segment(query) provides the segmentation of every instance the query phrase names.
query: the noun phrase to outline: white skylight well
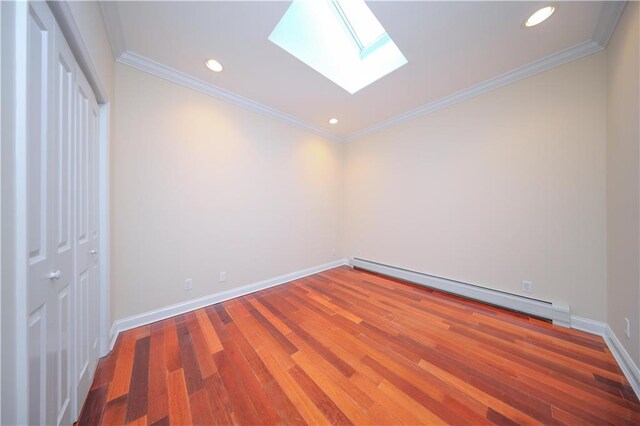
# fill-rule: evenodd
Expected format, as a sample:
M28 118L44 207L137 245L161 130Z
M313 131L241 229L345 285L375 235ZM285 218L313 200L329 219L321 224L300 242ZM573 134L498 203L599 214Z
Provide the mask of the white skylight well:
M294 0L269 37L271 41L352 94L363 88L407 63L406 59L375 16L363 0Z
M349 32L360 51L360 56L362 58L390 39L388 35L373 13L363 1L337 0L333 0L332 3L335 8L338 15Z

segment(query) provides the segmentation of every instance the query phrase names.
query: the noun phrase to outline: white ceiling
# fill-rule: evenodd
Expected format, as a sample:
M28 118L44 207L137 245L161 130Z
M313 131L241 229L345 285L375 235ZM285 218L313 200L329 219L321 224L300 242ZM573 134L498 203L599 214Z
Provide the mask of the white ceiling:
M382 123L411 115L413 110L428 111L475 85L486 90L600 49L605 45L622 8L603 2L560 2L555 14L546 22L529 30L520 26L530 14L547 3L535 2L369 2L369 6L408 60L408 64L352 95L266 39L286 10L290 2L175 2L147 1L135 2L103 3L102 9L114 50L121 62L132 63L126 58L134 56L138 63L150 60L153 66L139 66L147 71L162 63L165 75L176 70L208 83L214 95L220 88L229 91L231 100L237 95L248 99L239 101L249 107L261 104L277 118L282 113L320 132L328 131L340 138L365 132ZM223 73L213 73L204 67L206 58L215 58L225 66ZM341 119L338 125L327 124L331 116Z

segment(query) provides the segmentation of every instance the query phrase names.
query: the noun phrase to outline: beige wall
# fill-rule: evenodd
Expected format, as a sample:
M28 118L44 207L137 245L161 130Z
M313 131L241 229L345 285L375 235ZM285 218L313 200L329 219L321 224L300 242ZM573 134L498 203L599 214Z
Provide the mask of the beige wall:
M343 146L122 65L116 65L116 108L112 168L112 320L280 275L346 256L356 256L519 294L524 279L533 281L535 298L569 303L573 314L609 323L637 362L639 354L640 252L640 154L638 146L638 3L629 4L606 52L597 53L420 118L352 142ZM628 317L635 327L631 341L624 339L622 318ZM185 277L194 279L194 289L186 293L182 288ZM228 273L227 283L217 282L221 270Z
M342 145L150 75L124 65L116 64L115 140L112 149L112 235L111 246L112 320L118 319L325 263L341 257L338 251L338 211ZM193 289L185 292L183 285L186 278L193 278ZM220 271L227 271L227 283L218 283Z
M636 2L629 2L608 45L607 54L608 73L607 80L607 205L608 313L607 322L635 362L640 366L640 178L640 96L639 45L640 5ZM624 317L631 321L631 338L627 338L624 333Z
M534 298L570 303L573 314L599 320L606 319L606 202L605 198L606 112L606 54L601 52L567 64L420 118L349 143L346 148L346 165L344 253L422 272L520 294L523 280L534 281Z

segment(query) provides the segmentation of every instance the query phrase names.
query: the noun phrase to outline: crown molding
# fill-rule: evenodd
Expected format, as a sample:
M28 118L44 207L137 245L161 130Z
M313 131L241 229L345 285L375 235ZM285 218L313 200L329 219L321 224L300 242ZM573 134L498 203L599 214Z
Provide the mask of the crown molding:
M127 49L120 18L117 2L100 1L99 3L116 62L128 65L154 75L252 111L265 115L280 121L306 130L334 141L348 142L439 110L490 91L545 71L604 49L607 45L627 2L623 1L604 1L597 24L591 39L492 78L373 125L344 137L335 134L265 105L204 81L133 52Z
M450 95L424 105L354 133L344 139L348 142L436 111L457 103L520 80L599 51L606 47L611 36L623 11L627 1L605 1L602 6L595 30L590 40L579 44L490 79Z
M117 62L128 65L151 74L241 107L270 117L280 121L306 130L334 141L344 142L344 138L333 133L317 127L284 113L245 97L239 95L152 60L127 49L117 1L100 1L99 4L113 53Z
M117 60L117 62L130 66L175 83L238 106L278 120L287 124L301 128L318 135L337 142L344 142L344 138L300 120L294 117L267 106L214 85L172 68L130 51L125 51Z
M399 124L437 111L452 105L526 78L604 49L601 45L593 41L587 41L528 64L502 74L467 88L386 120L360 131L354 133L346 138L348 142Z
M590 40L535 61L482 82L399 115L383 121L345 137L340 136L314 126L289 115L227 90L214 85L130 51L125 51L117 58L117 62L128 65L159 77L244 108L270 117L338 142L348 142L436 111L545 71L604 49L600 43Z
M605 1L603 3L598 21L592 37L592 40L599 44L604 48L607 46L610 38L626 5L627 1Z
M115 59L117 59L127 50L121 22L119 10L117 1L100 1L98 2L112 50Z

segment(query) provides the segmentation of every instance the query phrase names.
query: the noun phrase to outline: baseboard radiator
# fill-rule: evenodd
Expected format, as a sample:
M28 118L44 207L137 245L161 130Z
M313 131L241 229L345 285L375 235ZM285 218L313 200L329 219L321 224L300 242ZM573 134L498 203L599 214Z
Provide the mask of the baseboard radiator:
M568 304L562 303L542 301L470 284L387 265L359 258L353 258L351 263L354 267L405 281L471 299L502 307L537 317L551 320L554 324L566 327L571 327L570 309Z

